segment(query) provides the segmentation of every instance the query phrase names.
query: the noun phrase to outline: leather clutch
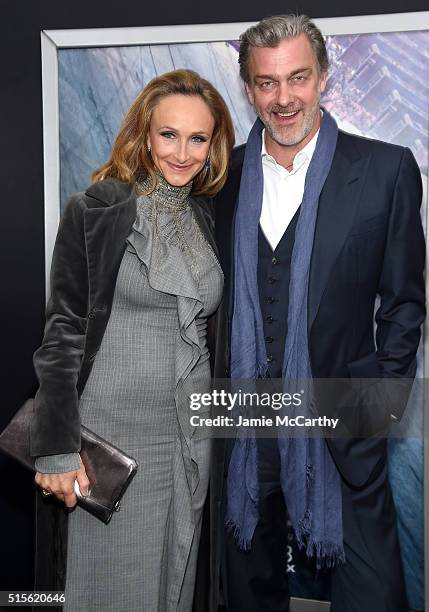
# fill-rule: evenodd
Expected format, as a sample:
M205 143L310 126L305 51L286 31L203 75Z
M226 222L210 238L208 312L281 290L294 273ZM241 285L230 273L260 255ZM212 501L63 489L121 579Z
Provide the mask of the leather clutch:
M79 505L106 524L109 522L114 512L120 509L121 499L137 470L137 461L87 428L82 425L81 430L81 448L80 453L90 484L90 494L84 498L80 493L79 489L76 485L75 490ZM34 399L28 399L0 435L0 450L17 460L25 466L35 471L35 457L30 456L30 425L34 409Z

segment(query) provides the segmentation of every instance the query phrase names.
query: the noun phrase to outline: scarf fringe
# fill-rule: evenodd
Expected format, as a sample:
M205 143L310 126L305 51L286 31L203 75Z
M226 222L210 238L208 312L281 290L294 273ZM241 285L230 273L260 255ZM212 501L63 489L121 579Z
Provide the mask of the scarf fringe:
M305 550L306 558L315 558L317 570L332 569L344 564L346 560L343 547L333 542L328 542L316 541L311 538L307 539L309 535L308 528L308 517L305 517L300 523L300 528L305 521L307 528L304 532L295 534L299 550ZM254 530L248 534L244 534L241 528L230 518L225 524L227 532L231 534L236 542L240 550L247 551L251 550L251 544Z
M330 569L345 564L345 554L342 546L332 542L325 542L309 540L306 546L306 555L308 558L315 557L317 570Z
M247 551L251 550L251 542L253 537L254 529L251 534L244 535L242 530L232 519L228 519L225 524L227 532L231 534L236 542L240 550Z
M329 541L325 541L315 540L311 535L311 531L312 513L308 508L298 524L298 528L295 530L295 534L299 550L305 550L307 558L315 558L317 570L334 568L345 563L345 555L343 545Z
M298 546L300 550L305 550L307 558L315 558L317 570L334 568L345 563L345 555L343 545L329 541L323 541L315 540L311 535L312 514L310 509L307 509L303 517L299 520L297 529L295 530L295 534Z

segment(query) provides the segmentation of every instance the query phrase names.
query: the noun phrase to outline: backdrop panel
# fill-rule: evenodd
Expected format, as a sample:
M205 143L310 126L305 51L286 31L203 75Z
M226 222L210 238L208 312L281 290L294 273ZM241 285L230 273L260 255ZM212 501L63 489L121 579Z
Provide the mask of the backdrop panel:
M137 94L152 77L176 68L191 68L212 82L225 98L231 111L236 131L236 144L244 142L254 120L254 114L246 99L238 73L238 45L236 41L209 42L58 49L58 60L60 199L62 209L71 193L85 189L89 182L91 172L108 158L112 142L126 110ZM429 32L424 31L329 35L327 41L331 66L323 104L336 118L340 127L346 130L410 147L419 163L424 185L427 185L428 161L429 93ZM424 609L423 533L423 401L415 393L410 401L402 427L404 437L390 441L390 474L398 515L400 538L410 604L416 609ZM315 579L315 571L297 550L291 533L286 567L290 577L292 594L300 597L329 598L326 576ZM419 352L418 376L423 377L423 348ZM421 213L426 231L426 194Z

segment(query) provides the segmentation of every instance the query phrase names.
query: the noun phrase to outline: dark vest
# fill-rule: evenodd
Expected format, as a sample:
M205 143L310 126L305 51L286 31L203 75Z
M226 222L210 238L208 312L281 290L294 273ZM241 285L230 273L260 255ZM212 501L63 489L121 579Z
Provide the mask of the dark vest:
M261 310L262 314L268 364L268 371L271 378L281 378L287 327L287 318L289 302L289 291L291 260L295 237L295 232L300 210L299 208L283 235L274 252L259 225L258 244L258 285Z

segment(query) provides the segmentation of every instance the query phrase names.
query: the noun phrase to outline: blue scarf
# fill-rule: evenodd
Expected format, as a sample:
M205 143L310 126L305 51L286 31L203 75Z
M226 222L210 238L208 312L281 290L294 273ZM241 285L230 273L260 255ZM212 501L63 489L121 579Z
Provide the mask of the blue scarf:
M278 438L281 465L280 482L299 547L305 549L308 557L316 556L317 567L329 567L344 561L342 529L342 501L339 475L323 438L283 437ZM258 248L258 230L263 198L263 176L261 154L262 123L258 118L249 135L245 151L235 223L234 280L234 308L231 339L231 378L250 380L267 376L268 369L262 318L257 282ZM312 375L308 344L308 291L310 267L319 198L331 165L336 146L338 130L335 121L328 112L324 112L315 150L307 172L292 256L289 293L288 330L284 351L283 378L291 380L302 379L311 380ZM258 507L259 497L257 446L255 436L239 437L235 441L228 470L226 526L232 530L240 548L249 549L259 517Z

